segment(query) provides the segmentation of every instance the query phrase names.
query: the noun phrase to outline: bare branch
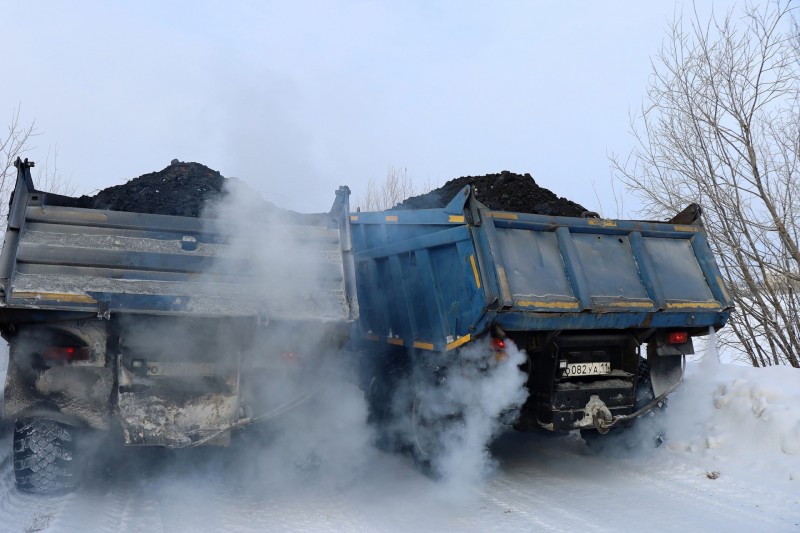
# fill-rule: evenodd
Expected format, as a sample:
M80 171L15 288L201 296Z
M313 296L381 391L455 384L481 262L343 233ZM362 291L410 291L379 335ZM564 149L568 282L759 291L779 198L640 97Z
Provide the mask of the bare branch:
M794 9L788 1L779 0L768 3L744 6L738 16L733 11L701 20L696 8L687 22L680 13L668 29L666 41L654 59L645 103L631 126L637 145L625 160L612 157L613 174L643 201L642 215L667 218L690 202L702 203L710 242L730 283L738 311L729 322L736 342L755 366L778 364L800 365L800 289L800 139L800 36Z
M0 139L0 225L4 225L7 217L8 207L8 197L15 183L16 172L14 161L19 157L23 156L32 149L31 140L38 134L34 121L27 125L23 124L20 117L21 106L18 105L13 111L5 133Z
M407 198L428 191L418 189L408 174L407 169L389 166L386 177L381 184L370 178L364 195L360 197L356 205L357 210L370 211L378 211L390 209Z

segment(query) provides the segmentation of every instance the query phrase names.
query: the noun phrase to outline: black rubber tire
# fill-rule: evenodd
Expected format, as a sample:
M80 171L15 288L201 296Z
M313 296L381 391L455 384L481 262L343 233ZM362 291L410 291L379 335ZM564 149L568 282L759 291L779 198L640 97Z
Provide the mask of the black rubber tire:
M70 491L78 485L78 471L75 455L76 444L74 440L74 428L53 420L42 418L29 418L15 421L13 448L13 461L17 488L23 492L39 494L49 494Z
M445 451L443 447L443 439L454 431L458 433L462 431L465 421L462 413L453 413L433 419L427 418L420 413L426 411L422 405L422 397L417 395L412 406L411 419L412 431L410 447L411 456L417 469L431 479L441 479L443 475L439 468L440 458Z
M417 395L414 400L411 411L412 436L410 450L412 458L417 469L425 475L432 478L437 479L439 474L434 466L434 459L440 452L440 445L441 421L435 421L425 420L420 415L420 409L422 401L421 396Z

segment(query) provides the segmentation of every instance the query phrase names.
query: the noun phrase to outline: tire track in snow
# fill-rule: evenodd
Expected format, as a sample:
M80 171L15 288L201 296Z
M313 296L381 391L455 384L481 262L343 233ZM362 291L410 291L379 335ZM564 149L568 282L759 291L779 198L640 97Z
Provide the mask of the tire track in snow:
M29 532L41 531L50 527L55 517L62 513L65 501L69 499L71 495L61 495L48 497L22 493L17 490L15 484L12 454L12 438L10 434L0 439L0 448L2 456L0 463L0 520L3 530Z
M756 508L758 497L769 498L769 491L762 492L730 478L707 480L701 470L660 449L645 457L616 458L590 453L582 442L574 437L509 435L496 448L499 468L484 484L458 488L426 479L398 457L381 457L372 464L369 474L340 486L321 486L315 478L288 483L269 477L246 482L239 465L228 471L231 451L174 454L153 450L133 449L101 468L90 471L85 483L75 493L52 497L31 496L15 491L8 438L0 438L7 455L0 454L0 529L12 531L179 531L396 531L429 530L485 531L536 530L557 533L571 531L604 532L650 523L659 531L695 531L749 528L779 532L796 530L800 521L800 506L794 498L795 510L778 507L789 499L787 495Z
M539 529L556 532L589 531L605 532L613 530L598 525L592 516L587 517L574 511L575 491L562 486L562 481L550 476L537 475L534 479L528 478L525 482L534 484L539 488L532 489L520 482L522 478L515 478L506 473L502 476L492 480L488 488L483 490L483 497L492 501L499 507L507 509L507 520L511 520L512 516L521 516ZM494 495L502 493L502 498ZM513 526L520 527L519 523ZM568 507L572 504L573 508Z
M126 531L164 531L163 524L157 512L157 504L150 494L150 488L147 484L133 478L132 473L124 470L98 471L91 467L86 473L86 477L76 491L65 496L59 511L53 515L53 519L47 531L70 532L100 531L105 532ZM50 497L42 496L39 504L49 504Z
M730 480L709 480L703 473L678 460L664 449L652 450L646 456L632 452L629 457L616 457L590 452L575 435L548 439L543 436L522 437L514 438L521 446L516 446L505 468L507 472L504 483L512 482L525 494L539 487L546 492L560 490L569 501L582 500L589 503L594 512L592 519L596 525L606 523L609 530L618 527L618 517L630 514L630 506L624 502L637 501L642 513L653 516L663 515L666 508L672 509L672 521L662 526L667 530L680 531L699 528L697 517L702 516L704 523L715 524L711 529L717 529L726 523L734 527L749 523L763 530L781 531L797 528L791 515L800 517L800 505L791 510L775 505L776 514L764 508L754 507L748 488L738 487ZM522 459L521 450L527 449L533 454L528 461ZM546 485L539 480L543 476L547 477Z
M29 533L46 530L52 526L63 513L72 495L43 496L21 493L15 488L13 471L10 460L3 469L0 484L0 522L4 531L17 531Z
M65 513L58 516L53 526L54 531L72 532L87 531L101 531L105 532L130 531L130 524L131 509L135 507L136 503L125 484L94 486L85 483L73 494L74 498L70 501Z

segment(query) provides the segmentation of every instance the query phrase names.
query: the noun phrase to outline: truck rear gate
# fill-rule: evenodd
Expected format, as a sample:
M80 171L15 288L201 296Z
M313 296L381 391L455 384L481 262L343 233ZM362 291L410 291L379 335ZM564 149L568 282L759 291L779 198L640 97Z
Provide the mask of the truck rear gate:
M315 384L292 379L314 373L326 351L339 349L347 340L358 313L350 239L349 188L340 187L330 213L317 215L248 213L245 225L221 219L195 218L78 208L74 199L35 190L28 162L17 161L18 172L0 264L0 329L12 348L5 396L6 418L48 418L62 423L107 429L115 416L122 426L127 444L184 446L223 441L230 429L297 404Z
M410 348L449 350L488 330L490 324L499 324L505 331L621 330L677 327L700 331L724 325L732 305L700 225L559 217L491 211L479 205L465 188L445 209L351 214L363 335Z
M351 216L360 309L361 339L416 350L448 352L498 327L530 354L534 368L529 383L531 402L542 402L564 420L562 427L579 415L585 393L574 392L571 383L584 383L583 391L591 389L586 377L565 379L561 365L590 360L607 363L617 358L610 374L592 378L608 397L624 397L619 406L631 409L639 363L638 344L659 332L676 329L704 335L710 327L723 327L733 306L709 248L703 227L695 217L682 223L573 218L493 211L480 204L467 186L443 209L357 213ZM589 346L585 351L568 348L575 344ZM608 386L617 379L615 390Z
M349 246L349 230L346 218L349 189L337 190L337 199L329 216L309 215L309 223L274 223L252 220L247 240L238 240L222 222L208 219L63 207L56 203L59 197L34 190L28 168L21 170L10 211L5 245L0 260L0 292L5 309L26 309L85 312L103 315L113 312L225 317L262 315L270 319L350 321L358 314L352 293L354 282ZM281 272L297 276L312 272L316 279L294 283L291 295L264 286L265 267L255 259L278 242L282 246L269 253L280 258Z

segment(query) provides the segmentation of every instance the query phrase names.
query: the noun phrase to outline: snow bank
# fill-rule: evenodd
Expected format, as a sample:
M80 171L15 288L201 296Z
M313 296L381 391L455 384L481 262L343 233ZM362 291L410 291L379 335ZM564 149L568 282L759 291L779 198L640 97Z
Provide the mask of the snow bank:
M755 368L720 363L713 345L698 363L689 363L683 385L670 397L669 408L665 411L666 449L674 453L707 463L712 472L722 475L733 473L739 476L753 476L764 482L781 481L800 481L800 370L788 367Z

